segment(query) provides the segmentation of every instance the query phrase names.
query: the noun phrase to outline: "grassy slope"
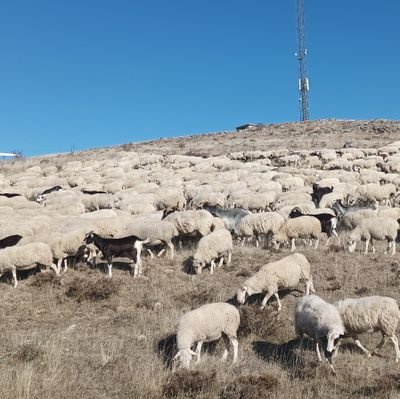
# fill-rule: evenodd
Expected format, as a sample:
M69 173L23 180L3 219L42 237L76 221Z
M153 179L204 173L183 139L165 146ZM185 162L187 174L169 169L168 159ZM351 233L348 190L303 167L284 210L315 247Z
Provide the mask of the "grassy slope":
M194 277L181 270L191 251L180 252L174 261L164 258L153 260L145 259L144 278L133 279L123 267L117 269L111 282L105 278L104 269L94 270L78 267L58 279L51 275L36 275L22 280L18 289L14 290L5 276L0 283L0 374L1 398L159 398L163 397L238 398L268 397L275 398L299 397L306 398L325 398L398 397L400 387L398 366L394 361L394 348L387 342L382 351L382 357L366 358L350 341L346 342L336 360L337 378L331 376L327 365L317 365L312 345L307 345L303 357L298 350L292 323L292 313L297 293L293 292L282 299L283 309L278 319L274 300L262 313L254 303L241 308L243 327L239 338L240 361L238 365L221 367L218 359L222 351L222 343L209 349L200 365L193 372L174 375L166 366L174 349L174 330L181 314L206 302L225 301L232 297L241 282L263 264L283 256L263 249L235 247L232 265L229 269L218 269L213 277L206 273ZM378 255L349 255L334 246L317 252L306 248L299 248L310 260L318 294L330 301L349 296L376 294L389 295L399 300L400 258ZM362 336L361 341L369 348L373 348L381 337L375 334ZM367 146L388 144L384 140ZM321 134L318 143L329 139ZM25 160L23 165L32 164L33 160ZM383 247L378 247L378 253L383 253ZM74 158L88 155L74 154Z

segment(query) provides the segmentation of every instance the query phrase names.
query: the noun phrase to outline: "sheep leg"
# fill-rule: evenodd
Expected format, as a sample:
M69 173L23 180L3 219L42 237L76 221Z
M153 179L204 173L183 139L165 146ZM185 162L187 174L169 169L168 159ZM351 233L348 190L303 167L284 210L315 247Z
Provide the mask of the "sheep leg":
M63 261L64 265L64 274L67 270L68 268L67 262L67 258L64 258L64 263Z
M231 264L231 260L232 254L229 250L228 255L227 263L225 264L230 265Z
M213 274L215 267L215 263L213 259L210 264L210 274Z
M332 231L332 234L336 236L338 240L338 244L340 245L341 241L340 242L340 238L336 230L334 228Z
M399 348L398 339L396 336L397 335L392 335L390 338L393 343L395 350L396 356L395 361L398 362L399 362L400 356L400 352Z
M310 291L314 293L316 292L315 289L314 285L313 284L313 280L311 276L310 276L309 280L306 281L306 295L309 295L310 293Z
M246 237L243 237L242 239L241 246L243 247L246 241Z
M161 249L157 255L157 257L160 257L166 250L166 248L162 248L164 249Z
M385 342L387 337L383 334L382 333L382 338L373 352L373 355L378 354L379 350L381 349Z
M319 341L320 340L316 339L316 349L317 357L319 362L322 362L322 359L321 354L319 348Z
M16 269L13 269L12 271L12 275L14 283L13 286L14 284L14 288L17 288L18 284L16 272Z
M278 305L278 312L280 312L281 308L282 308L278 293L276 292L274 295L277 301Z
M170 249L170 259L173 259L174 257L174 246L172 242L168 242L170 243L167 243L167 245Z
M359 348L369 357L371 357L372 356L370 352L362 345L358 338L359 337L353 337L355 345Z
M61 258L59 258L57 262L57 267L59 272L61 271L62 267L62 263L63 259Z
M200 362L201 350L203 342L202 341L198 341L196 348L196 354L197 358L195 364L196 364Z
M317 250L319 242L319 238L317 238L316 240L315 238L315 242L314 249Z
M291 240L291 252L295 251L296 247L295 244L295 240L293 237Z
M236 338L237 337L228 336L232 345L233 349L233 363L236 363L238 359L238 342Z
M218 262L218 267L221 268L224 260L224 259L223 255L220 259L219 264Z
M154 255L150 249L147 249L147 251L149 254L151 259L154 259Z
M259 246L259 236L257 235L255 236L256 244L257 249Z
M53 263L49 266L55 271L56 275L59 275L60 274L58 269L56 265Z
M264 298L262 302L260 309L261 308L262 311L265 307L267 302L273 294L271 294L267 293Z
M370 240L371 239L366 239L365 247L365 251L364 254L366 255L368 252L368 248Z
M394 239L392 242L392 255L395 255L396 251L396 242Z

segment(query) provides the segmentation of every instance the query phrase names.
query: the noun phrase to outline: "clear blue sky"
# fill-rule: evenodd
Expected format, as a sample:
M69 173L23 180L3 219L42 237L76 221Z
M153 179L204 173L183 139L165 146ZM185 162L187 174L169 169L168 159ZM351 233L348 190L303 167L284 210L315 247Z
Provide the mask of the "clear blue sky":
M22 150L24 155L31 155L84 149L175 136L229 130L245 122L277 123L298 120L296 41L296 0L267 1L263 0L114 0L50 0L16 0L0 2L0 151ZM304 0L310 86L310 118L369 119L373 118L400 119L400 0L344 0L328 1Z

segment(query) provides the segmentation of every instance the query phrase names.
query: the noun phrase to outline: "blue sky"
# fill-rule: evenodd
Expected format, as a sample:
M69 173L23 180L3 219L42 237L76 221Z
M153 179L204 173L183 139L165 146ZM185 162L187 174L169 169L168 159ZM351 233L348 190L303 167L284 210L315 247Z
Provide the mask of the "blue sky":
M269 1L261 0L141 0L79 0L14 0L0 3L0 151L20 150L25 156L84 149L175 136L230 130L245 122L278 123L298 120L296 41L296 0ZM375 1L369 0L342 0L330 1L304 0L310 86L310 119L332 118L349 119L400 119L400 2L396 0Z

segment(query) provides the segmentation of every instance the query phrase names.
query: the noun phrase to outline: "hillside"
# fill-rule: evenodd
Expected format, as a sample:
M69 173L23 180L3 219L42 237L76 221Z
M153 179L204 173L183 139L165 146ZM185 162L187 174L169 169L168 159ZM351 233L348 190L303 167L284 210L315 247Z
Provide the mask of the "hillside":
M337 376L332 375L327 364L317 362L314 342L305 338L303 352L293 327L293 311L297 298L304 293L304 284L281 292L282 311L278 314L274 297L262 311L259 306L262 295L254 295L240 308L239 363L220 362L224 342L204 344L201 362L188 371L173 372L170 366L176 351L176 326L181 315L208 302L234 302L238 287L265 264L291 254L288 247L270 248L264 239L258 248L251 240L244 245L235 239L231 264L216 269L212 276L206 268L197 276L190 267L198 241L190 241L181 249L175 237L175 257L171 260L169 248L160 258L143 251L143 277L132 277L126 258L114 260L112 278L107 278L107 262L99 257L97 265L91 266L82 260L69 258L69 269L58 276L51 270L41 273L36 269L18 272L19 286L13 289L11 274L6 271L0 278L0 399L106 398L111 399L247 399L260 398L351 399L372 398L397 399L400 394L400 374L392 342L389 338L379 354L368 359L349 338L344 340L335 362ZM130 235L139 224L148 226L150 218L159 218L163 210L173 206L194 208L215 200L225 206L243 206L250 210L275 210L283 216L296 205L310 212L316 210L311 198L313 182L336 185L338 198L366 193L359 187L387 185L388 194L381 202L379 210L391 199L394 210L400 211L400 121L349 121L323 120L263 126L253 130L181 137L52 156L17 159L0 163L0 193L18 193L17 198L0 197L0 239L11 234L22 234L24 242L44 241L57 249L60 237L68 236L67 250L81 245L87 232L98 229L115 238ZM325 235L317 250L298 239L296 250L304 254L310 263L317 294L331 303L348 296L387 295L400 302L400 254L384 255L386 242L375 241L376 253L363 254L365 243L358 243L355 253L349 253L346 246L349 231L340 232L341 244L335 238L325 247ZM271 153L269 157L235 159L227 153L259 150ZM359 335L361 343L372 351L381 338L380 333ZM35 202L38 194L57 184L65 189L48 195L44 207ZM82 189L107 191L97 202ZM287 157L287 149L301 150L301 156ZM311 154L311 149L342 149ZM108 212L108 222L100 217ZM345 145L366 149L341 148Z

